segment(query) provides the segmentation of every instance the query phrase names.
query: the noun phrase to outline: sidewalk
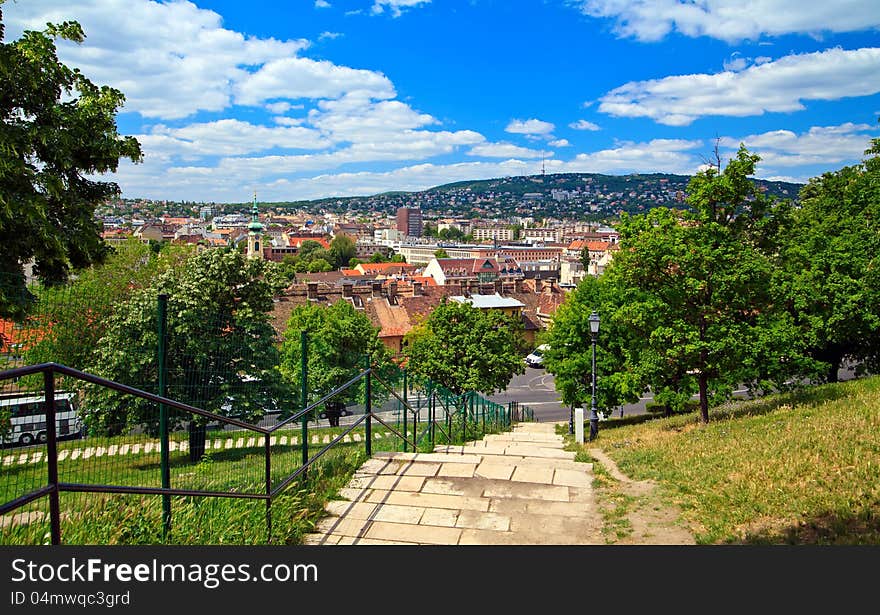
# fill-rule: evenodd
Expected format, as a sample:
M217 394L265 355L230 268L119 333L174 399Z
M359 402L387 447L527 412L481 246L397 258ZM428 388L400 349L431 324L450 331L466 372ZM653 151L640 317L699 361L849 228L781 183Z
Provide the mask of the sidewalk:
M592 464L574 462L575 453L563 450L563 436L556 435L553 423L520 423L510 432L485 436L482 440L461 446L438 446L433 453L377 453L361 467L340 495L348 499L329 502L326 508L330 516L321 520L314 533L306 537L304 543L319 545L388 544L473 545L605 544L601 532L601 516L597 508L592 487Z

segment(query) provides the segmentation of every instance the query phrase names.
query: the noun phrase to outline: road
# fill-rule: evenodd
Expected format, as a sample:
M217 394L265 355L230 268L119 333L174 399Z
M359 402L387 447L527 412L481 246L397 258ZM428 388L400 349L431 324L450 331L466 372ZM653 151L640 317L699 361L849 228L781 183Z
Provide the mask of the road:
M534 409L535 421L542 422L569 421L570 409L563 405L555 388L553 375L540 368L526 367L526 374L514 376L505 391L487 397L498 403L506 404L511 401L517 401ZM647 412L646 406L653 398L650 391L635 404L627 404L614 411L614 416L624 416L642 414ZM838 374L841 381L854 378L853 366L844 366ZM734 397L746 397L747 390L742 388L734 392ZM589 409L585 407L585 413L588 417Z

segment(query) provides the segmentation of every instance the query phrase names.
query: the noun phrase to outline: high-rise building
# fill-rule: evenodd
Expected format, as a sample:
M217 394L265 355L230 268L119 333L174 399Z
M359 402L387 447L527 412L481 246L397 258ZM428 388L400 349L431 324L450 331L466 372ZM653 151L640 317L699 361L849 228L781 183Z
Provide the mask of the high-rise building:
M423 226L422 212L420 208L402 207L397 210L396 219L397 229L406 236L417 237L421 237Z

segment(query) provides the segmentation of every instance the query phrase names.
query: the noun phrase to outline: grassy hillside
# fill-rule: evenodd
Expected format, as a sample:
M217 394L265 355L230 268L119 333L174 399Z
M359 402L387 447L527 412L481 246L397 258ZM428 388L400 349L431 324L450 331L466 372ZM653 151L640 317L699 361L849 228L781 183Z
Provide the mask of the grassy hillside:
M736 403L716 409L708 426L702 426L695 415L680 416L633 425L604 421L597 444L614 459L624 473L636 479L657 480L664 496L680 506L699 543L880 544L880 376L838 384L819 386L801 392Z

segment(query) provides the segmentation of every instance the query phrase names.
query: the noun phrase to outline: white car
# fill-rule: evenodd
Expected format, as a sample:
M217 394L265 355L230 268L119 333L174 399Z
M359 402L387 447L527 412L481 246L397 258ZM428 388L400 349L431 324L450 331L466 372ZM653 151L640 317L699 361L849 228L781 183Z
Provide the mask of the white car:
M530 367L542 367L543 363L543 354L550 346L546 344L542 344L530 353L525 359L525 363Z

